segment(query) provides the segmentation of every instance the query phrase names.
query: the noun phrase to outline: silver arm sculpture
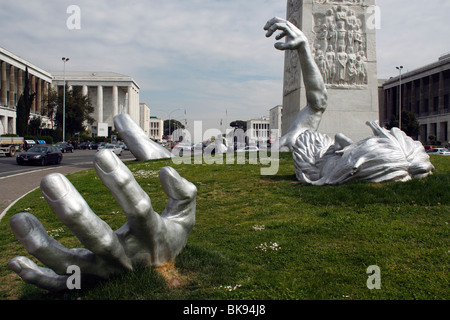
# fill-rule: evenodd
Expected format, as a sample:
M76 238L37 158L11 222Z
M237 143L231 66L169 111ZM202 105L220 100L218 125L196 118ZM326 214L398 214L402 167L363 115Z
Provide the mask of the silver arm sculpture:
M312 56L307 37L294 25L290 22L280 18L276 17L267 22L264 29L267 30L266 37L270 37L277 31L281 30L280 34L276 36L277 41L286 38L286 42L277 42L274 47L279 50L297 50L303 75L307 101L307 105L298 114L287 134L282 137L275 148L285 146L292 150L296 142L297 137L303 132L307 130L317 131L323 114L327 107L327 100L328 98L326 88L321 74Z
M275 47L280 50L297 50L303 75L308 105L299 112L291 127L274 148L285 146L293 150L293 154L296 176L300 182L317 185L340 184L356 179L362 179L374 182L391 181L405 181L415 178L422 178L432 174L434 168L421 143L410 138L404 132L397 128L393 128L389 131L379 126L377 122L367 122L375 135L356 143L342 134L337 134L333 140L326 135L316 132L327 106L327 94L326 87L320 72L312 56L307 39L303 32L290 22L276 17L267 22L264 28L268 38L277 31L281 32L275 39L280 40L285 38L285 42L276 42Z
M162 168L159 174L162 187L169 199L161 216L153 210L150 198L135 180L132 173L117 156L107 149L97 152L94 162L96 173L102 181L109 189L118 203L124 210L128 222L115 232L94 213L83 198L65 176L58 174L50 174L41 181L41 189L45 199L57 216L77 237L86 248L69 249L48 235L43 226L36 217L29 213L20 213L13 216L10 221L12 231L28 252L48 267L40 267L27 257L22 256L11 259L8 266L26 282L51 291L67 290L68 266L79 266L83 280L93 278L107 279L115 274L133 270L143 266L158 266L174 260L185 245L189 234L195 223L196 199L197 190L194 185L182 177L171 167Z

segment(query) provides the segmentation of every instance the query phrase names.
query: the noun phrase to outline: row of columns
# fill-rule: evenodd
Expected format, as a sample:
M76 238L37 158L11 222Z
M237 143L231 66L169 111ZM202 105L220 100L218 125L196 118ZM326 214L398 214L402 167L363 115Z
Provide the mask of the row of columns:
M22 94L24 87L24 72L23 70L12 65L9 65L9 70L6 62L0 61L1 65L0 69L1 74L0 103L1 105L15 107L21 94ZM33 75L29 75L30 80L31 92L36 92L36 96L32 104L31 111L37 113L41 113L43 99L51 88L51 83L48 82ZM7 79L8 70L9 72L9 87ZM17 89L16 86L16 69L17 71ZM8 88L9 90L9 97L8 94ZM15 97L17 92L17 98Z
M4 61L0 61L0 76L1 80L0 85L0 105L14 107L17 105L19 98L23 91L25 79L24 71L21 69L9 64ZM49 91L51 90L52 84L31 74L29 76L31 92L36 94L35 98L32 103L31 110L32 113L40 113L42 109L44 96L47 96ZM103 100L104 96L103 91L103 85L97 85L97 112L96 117L98 122L104 122L104 114L103 109L104 105ZM131 106L139 103L137 95L135 94L132 86L128 86L127 90L128 96L128 104L125 106L128 108L128 112L139 112L130 107ZM119 114L119 90L118 86L112 86L112 109L113 114ZM88 88L85 84L83 87L83 94L88 95ZM134 118L138 119L140 114L133 114Z
M252 126L251 130L252 138L269 138L270 136L270 124L262 123L253 123Z
M96 85L97 92L96 103L97 108L96 109L96 116L97 122L104 122L104 85ZM116 116L119 112L119 87L116 85L112 86L112 113ZM87 97L89 92L89 87L86 85L82 85L82 94ZM130 98L132 90L131 85L128 88L128 95L129 99L128 102L128 107L133 102Z
M448 112L449 105L445 105L445 96L446 94L450 95L448 88L446 93L444 71L440 72L420 79L402 83L402 104L401 109L414 112L418 117L441 113ZM399 98L398 94L399 86L395 86L386 90L385 95L386 118L392 115L398 115ZM437 97L437 106L434 102Z
M16 124L15 117L10 116L6 115L0 115L0 134L15 133L16 128L15 130Z

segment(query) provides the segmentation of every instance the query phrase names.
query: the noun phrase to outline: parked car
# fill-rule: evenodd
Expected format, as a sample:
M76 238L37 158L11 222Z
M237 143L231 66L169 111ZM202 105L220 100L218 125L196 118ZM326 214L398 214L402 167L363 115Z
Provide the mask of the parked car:
M123 142L119 142L118 145L124 150L129 150L129 149L125 143Z
M192 146L192 150L195 155L201 155L206 147L207 147L207 144L205 142L201 142Z
M183 143L181 142L179 143L173 147L172 152L174 152L180 156L181 156L184 154L191 154L193 150L193 148L192 144L188 143Z
M70 144L66 142L60 142L55 145L55 146L59 148L63 153L68 152L73 152L73 148L72 144Z
M26 150L27 150L36 145L36 142L33 140L26 140L24 141L24 145L23 149Z
M83 150L87 149L88 142L87 144L87 142L83 142L79 144L78 147L79 149Z
M97 150L97 151L104 150L109 150L116 154L116 155L121 156L122 152L122 148L119 145L115 144L107 144L102 148Z
M107 144L107 142L101 142L97 144L99 145L98 146L97 150L100 149L104 148Z
M450 155L450 150L449 150L446 148L432 148L427 151L427 154L445 155Z
M60 149L54 146L50 145L37 145L32 147L27 151L20 154L16 157L16 161L19 165L23 165L28 163L37 164L43 166L47 164L52 163L58 164L62 162L63 157L62 153Z
M247 147L237 149L236 152L255 152L259 151L259 148L255 146L245 146Z
M79 145L80 150L81 149L84 150L88 149L89 150L94 150L98 149L98 145L96 143L92 142L84 142Z

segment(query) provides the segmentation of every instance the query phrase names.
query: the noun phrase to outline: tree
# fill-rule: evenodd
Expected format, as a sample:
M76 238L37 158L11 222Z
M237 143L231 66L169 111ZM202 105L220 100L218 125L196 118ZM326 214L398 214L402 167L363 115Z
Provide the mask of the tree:
M432 134L428 136L428 141L433 145L439 144L437 143L437 139L436 135L435 135Z
M178 129L185 129L185 126L178 121L174 119L164 120L164 135L167 136L171 135L173 132L174 131Z
M413 137L417 137L419 134L420 129L420 125L417 119L415 114L409 111L403 110L401 114L402 122L401 120L402 124L401 128L408 136ZM399 126L398 119L394 116L393 115L387 129L391 129L393 127L397 127Z
M93 124L95 120L91 115L95 110L88 97L82 94L81 87L75 86L72 90L68 90L68 86L66 86L65 105L65 126L66 134L74 136L76 132L82 132L86 130L85 123ZM59 106L56 111L55 118L55 122L58 128L62 130L63 124L63 94L59 94L57 97ZM53 103L51 100L49 104Z
M247 129L247 122L245 121L240 120L236 120L232 122L231 121L230 126L236 129L241 129L245 132Z
M47 116L51 121L51 127L52 131L54 129L54 125L55 117L58 106L58 94L56 90L49 90L48 94L44 97L44 101L46 101L46 103L42 111L42 115Z
M26 66L25 75L25 80L24 89L19 99L16 110L16 131L19 136L24 136L28 134L28 126L31 108L33 100L36 94L35 92L30 93L29 76L28 69Z
M37 116L39 117L35 117L29 121L29 133L30 133L35 136L39 136L39 131L41 127L42 123L41 121L41 117Z

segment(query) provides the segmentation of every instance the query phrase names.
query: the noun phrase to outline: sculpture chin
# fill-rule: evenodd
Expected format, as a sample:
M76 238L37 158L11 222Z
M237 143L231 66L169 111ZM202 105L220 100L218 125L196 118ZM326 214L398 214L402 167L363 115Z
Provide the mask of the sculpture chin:
M338 134L334 140L326 135L309 130L305 131L298 136L293 150L293 154L296 176L300 182L315 185L333 185L342 184L354 180L365 180L373 182L400 181L406 181L416 178L423 178L433 173L434 168L421 143L410 138L404 132L397 128L392 128L390 131L380 127L376 122L368 122L375 135L355 143Z

